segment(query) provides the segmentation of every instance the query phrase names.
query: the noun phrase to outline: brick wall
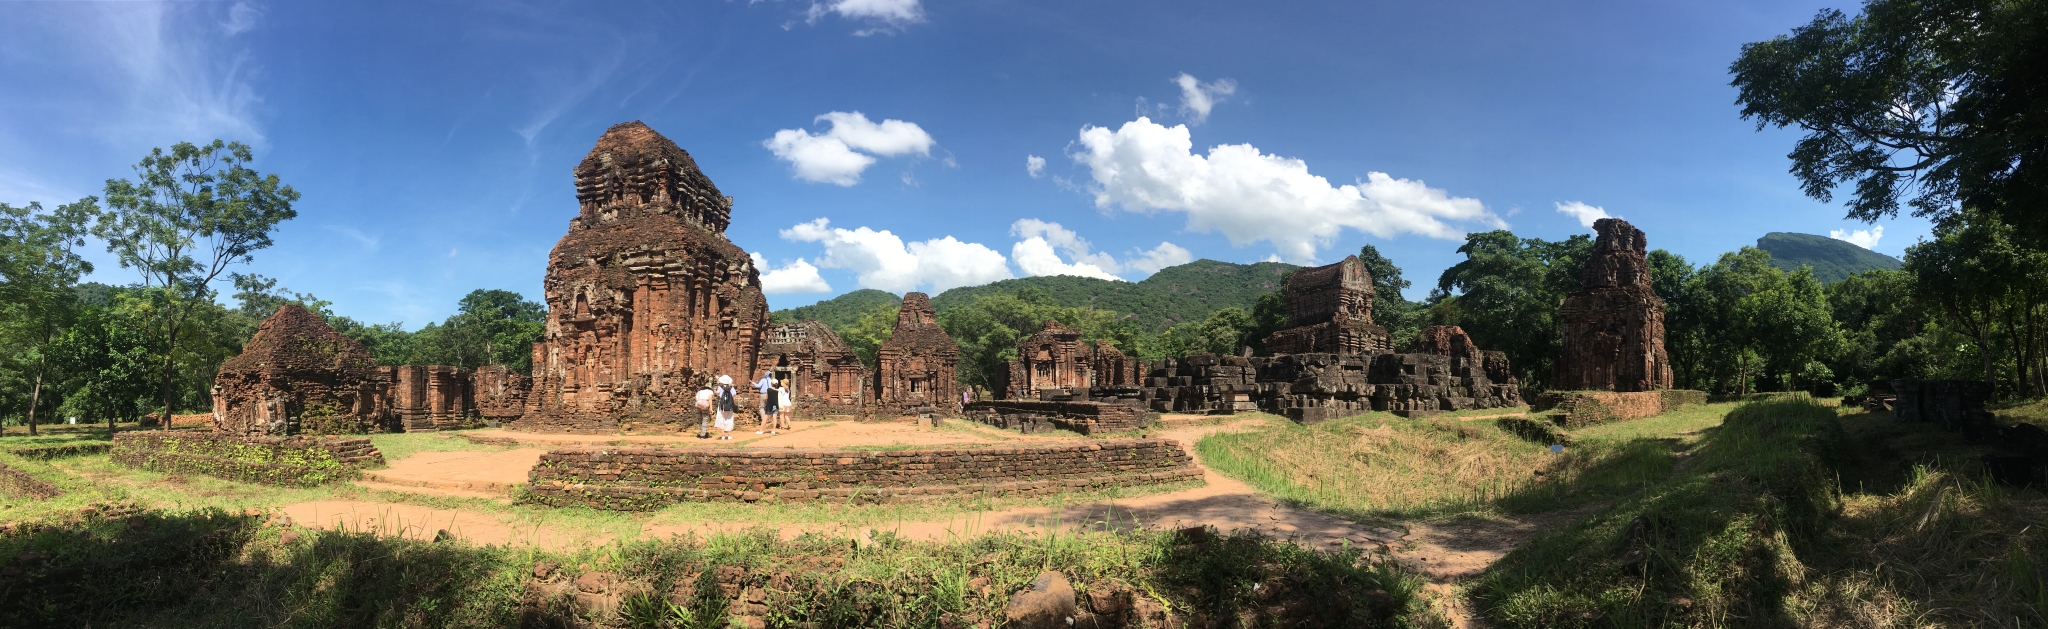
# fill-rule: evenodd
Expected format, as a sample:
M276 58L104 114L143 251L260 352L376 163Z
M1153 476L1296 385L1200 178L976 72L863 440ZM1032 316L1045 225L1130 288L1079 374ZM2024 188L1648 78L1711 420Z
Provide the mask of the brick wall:
M1704 392L1672 390L1639 392L1577 391L1549 392L1539 395L1531 407L1531 412L1545 414L1558 426L1571 428L1651 417L1686 404L1705 403Z
M1005 400L1000 401L968 403L963 410L969 419L1004 429L1022 429L1026 432L1033 432L1029 429L1041 423L1087 435L1146 427L1149 413L1137 406L1118 403Z
M353 477L360 468L384 465L381 454L368 439L320 437L266 437L240 438L225 434L160 431L119 432L114 436L110 459L118 463L151 471L201 474L234 480L286 486L311 486Z
M684 501L893 501L978 493L1030 495L1097 488L1167 483L1201 478L1201 473L1175 440L1133 439L1038 447L886 451L813 450L709 451L688 449L572 447L551 451L532 469L524 500L554 506L580 505L613 510L649 510Z

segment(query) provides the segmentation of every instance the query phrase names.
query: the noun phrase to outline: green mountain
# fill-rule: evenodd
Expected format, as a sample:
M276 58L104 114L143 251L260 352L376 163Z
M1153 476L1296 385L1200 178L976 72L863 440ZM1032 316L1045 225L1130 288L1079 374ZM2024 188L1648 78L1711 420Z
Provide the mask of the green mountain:
M1004 280L980 286L954 288L932 297L934 308L942 312L956 305L969 303L979 295L1016 291L1028 287L1044 290L1063 306L1111 310L1130 316L1149 328L1158 330L1178 322L1203 318L1215 310L1233 306L1250 310L1261 295L1280 289L1280 279L1297 266L1273 262L1238 264L1205 259L1164 269L1138 283L1071 276L1045 276ZM772 312L774 322L816 318L838 329L853 323L860 314L883 304L900 303L899 297L879 290L862 289L808 306Z
M1263 262L1245 265L1204 259L1164 269L1139 282L1112 281L1072 276L1042 276L999 281L986 285L951 289L933 298L935 309L943 311L955 305L970 303L976 296L1033 287L1044 290L1063 306L1111 310L1132 317L1150 329L1161 329L1182 321L1202 319L1215 310L1233 306L1250 310L1260 296L1280 288L1280 279L1297 266L1280 263Z
M1795 270L1803 265L1812 267L1815 278L1825 284L1840 281L1855 273L1872 269L1896 270L1902 266L1901 260L1877 253L1845 241L1816 235L1780 232L1770 232L1758 240L1757 247L1771 254L1773 265L1787 271Z
M817 319L837 330L846 328L856 322L862 314L885 305L892 306L901 305L900 296L876 289L861 289L807 306L773 311L770 318L773 323L795 322L804 319Z

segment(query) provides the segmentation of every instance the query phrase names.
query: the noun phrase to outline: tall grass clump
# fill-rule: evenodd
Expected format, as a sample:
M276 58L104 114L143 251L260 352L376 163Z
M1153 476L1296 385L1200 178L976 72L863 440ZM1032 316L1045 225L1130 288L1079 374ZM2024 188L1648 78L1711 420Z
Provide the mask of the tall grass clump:
M1840 504L1831 472L1822 456L1841 441L1834 410L1805 399L1773 399L1747 402L1730 411L1720 427L1705 429L1699 443L1666 480L1619 501L1593 517L1539 537L1504 558L1477 581L1471 590L1490 620L1505 627L1790 626L1799 624L1793 597L1807 586L1808 574L1801 557L1815 552L1821 526Z
M1265 431L1212 434L1196 443L1204 464L1291 504L1359 520L1429 518L1471 513L1544 511L1574 505L1640 487L1665 477L1673 460L1669 445L1653 439L1577 440L1561 452L1551 452L1550 443L1536 443L1489 422L1463 422L1456 420L1412 420L1374 414L1302 426L1278 419Z

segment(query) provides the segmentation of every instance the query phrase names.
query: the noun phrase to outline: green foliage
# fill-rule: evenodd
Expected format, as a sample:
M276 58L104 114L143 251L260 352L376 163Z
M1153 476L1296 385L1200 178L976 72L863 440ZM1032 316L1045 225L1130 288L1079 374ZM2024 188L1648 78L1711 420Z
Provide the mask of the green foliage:
M1480 348L1505 351L1523 388L1540 392L1548 386L1561 346L1557 308L1567 294L1580 288L1582 269L1594 243L1587 235L1576 235L1562 242L1519 238L1506 230L1469 234L1465 245L1456 250L1467 258L1443 272L1431 297L1429 324L1461 326Z
M1972 340L1982 364L1982 379L1997 384L2000 355L2009 355L2014 364L2017 388L2037 396L2044 394L2041 358L2043 341L2048 339L2048 313L2042 313L2043 298L2048 296L2048 253L2019 244L2013 229L1987 214L1972 211L1961 213L1955 220L1936 226L1933 240L1924 241L1908 249L1905 271L1913 277L1912 294L1918 304L1940 313L1942 322Z
M1202 321L1189 321L1174 325L1159 337L1158 345L1166 355L1178 357L1198 353L1210 353L1220 355L1235 355L1250 343L1257 327L1251 314L1237 307L1229 307L1213 312Z
M1770 263L1770 254L1758 248L1746 247L1692 273L1667 305L1667 346L1681 388L1748 393L1765 374L1778 380L1774 390L1791 390L1795 374L1810 373L1809 363L1837 355L1842 340L1821 286L1806 267L1788 274Z
M201 474L231 480L292 487L309 487L356 478L359 471L343 463L329 451L317 446L252 442L210 433L163 432L121 434L114 439L111 455L113 461L134 468L160 472Z
M895 307L901 304L900 296L876 289L860 289L807 306L775 311L771 313L771 323L788 323L801 321L805 319L816 319L836 330L855 324L864 314L886 306Z
M1896 215L1901 201L1913 207L1913 214L1946 223L1967 207L1988 210L2042 243L2048 229L2048 173L2039 151L2048 144L2048 93L2041 90L2041 68L2048 67L2048 4L2027 0L1870 0L1855 18L1833 9L1822 10L1811 23L1768 41L1746 44L1730 69L1744 118L1760 126L1796 126L1808 133L1791 152L1792 170L1809 196L1828 202L1837 186L1853 185L1848 216L1869 221Z
M25 414L31 434L35 434L39 410L46 414L50 405L43 395L49 370L49 349L59 332L77 316L78 304L73 288L81 277L93 268L74 251L83 244L87 225L99 211L94 197L88 197L45 213L38 202L19 209L0 202L0 379L10 383L25 381L26 386L5 386L0 395L0 415Z
M470 369L489 364L504 364L521 373L530 373L532 344L541 340L545 332L546 309L544 305L526 300L515 292L491 289L478 289L461 298L459 312L439 324L430 324L414 334L411 356L406 364L436 364L457 366Z
M1813 235L1781 232L1770 232L1758 240L1756 247L1770 253L1772 265L1789 273L1803 266L1811 267L1815 277L1824 284L1832 284L1843 280L1852 274L1872 269L1896 270L1903 264L1899 260L1841 240Z
M254 158L248 146L216 140L205 147L180 142L168 152L155 148L135 166L136 180L109 179L104 190L109 211L100 215L92 233L108 243L123 267L136 269L142 276L148 296L161 302L155 310L153 337L160 340L162 409L167 418L174 410L180 334L196 312L213 305L211 285L230 265L251 262L253 252L272 245L271 233L279 223L297 216L291 206L301 195L274 175L265 176L247 166Z
M980 286L954 288L932 298L935 309L942 313L956 306L972 303L977 296L1000 293L1015 293L1026 288L1038 288L1060 306L1120 312L1147 332L1160 332L1178 323L1205 319L1212 312L1228 307L1252 310L1260 296L1280 289L1283 276L1297 266L1270 262L1242 265L1205 259L1164 269L1137 283L1070 276L1046 276L1004 280Z
M878 348L892 336L900 309L899 305L883 304L870 309L857 317L851 325L834 328L841 338L863 363L872 369L878 365Z
M995 292L977 295L971 302L942 311L938 315L939 324L960 345L962 353L958 372L960 382L972 386L989 387L998 373L1006 369L1006 362L1015 359L1017 342L1041 330L1046 321L1058 321L1079 331L1084 341L1108 340L1128 354L1145 356L1154 351L1148 335L1133 322L1112 311L1063 306L1050 293L1031 287L1026 287L1013 293Z

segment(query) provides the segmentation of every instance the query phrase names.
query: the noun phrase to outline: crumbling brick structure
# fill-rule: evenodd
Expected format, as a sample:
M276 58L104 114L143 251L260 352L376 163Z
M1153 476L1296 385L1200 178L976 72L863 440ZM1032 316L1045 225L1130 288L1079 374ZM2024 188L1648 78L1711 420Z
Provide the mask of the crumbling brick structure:
M523 414L527 395L530 385L530 378L504 365L488 365L477 368L472 374L469 389L476 415L486 422L501 423L515 420Z
M683 149L638 121L611 126L574 171L579 213L551 254L543 286L549 312L544 339L534 346L534 378L523 416L508 425L521 429L574 432L612 432L625 420L653 424L694 422L693 394L705 380L725 373L743 381L756 365L769 314L757 271L745 251L725 238L733 200L721 194Z
M868 370L840 337L825 324L814 319L807 319L800 322L777 325L769 328L753 374L771 373L790 390L796 416L805 419L816 419L831 415L858 415L862 406L862 398L867 386Z
M302 416L320 417L348 432L363 432L375 427L387 411L383 385L372 356L363 346L333 330L321 317L296 304L286 304L264 320L241 353L220 365L213 390L213 418L215 431L234 436L285 436L299 433Z
M935 313L926 294L912 291L904 296L892 336L877 351L877 366L869 413L885 416L934 412L946 414L957 412L960 402L956 377L959 352L958 344L937 325Z
M1371 312L1375 293L1370 273L1356 256L1348 256L1342 261L1330 265L1296 270L1288 279L1283 295L1289 315L1288 327L1272 334L1265 341L1268 351L1277 354L1316 353L1367 354L1392 352L1392 340L1385 329L1374 324Z
M1055 428L1088 435L1147 427L1150 416L1143 407L1118 403L1022 400L977 401L965 405L963 412L969 419L995 427L1029 433Z
M1177 441L1158 439L1121 439L1085 443L998 448L891 451L819 450L764 450L742 451L647 447L574 447L551 450L532 468L525 500L553 506L580 506L616 510L652 510L683 501L893 502L979 494L1025 495L1194 481L1203 476Z
M1582 274L1582 290L1568 295L1560 310L1563 349L1554 369L1554 386L1560 390L1595 390L1637 392L1671 389L1674 379L1664 342L1664 303L1654 291L1646 257L1646 240L1642 231L1617 218L1596 220L1597 241Z
M1128 357L1110 342L1101 340L1090 343L1082 340L1080 331L1053 320L1047 320L1039 331L1019 341L1017 348L1019 358L1009 362L1006 371L995 374L1001 378L994 388L997 399L1021 400L1040 399L1043 392L1051 391L1056 396L1103 387L1134 387L1138 384L1139 362Z
M451 366L435 365L380 366L379 370L389 387L390 414L398 428L409 432L472 427L476 422L473 410L474 374L469 370Z

